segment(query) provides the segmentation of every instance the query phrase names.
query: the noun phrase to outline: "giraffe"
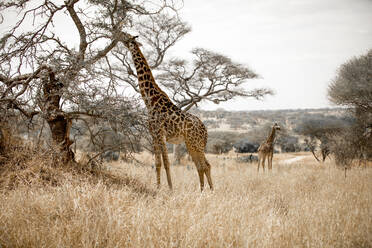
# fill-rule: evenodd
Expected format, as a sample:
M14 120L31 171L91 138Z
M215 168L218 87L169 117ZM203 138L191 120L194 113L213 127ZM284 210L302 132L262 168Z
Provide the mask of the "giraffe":
M257 172L259 171L260 165L261 164L262 164L263 172L265 169L265 163L266 157L268 160L268 169L271 170L272 168L273 149L274 145L273 145L275 137L276 131L276 130L280 130L280 127L276 122L273 126L270 134L266 141L262 143L258 149L258 158L259 156L258 163Z
M161 166L162 160L166 175L169 188L172 190L172 183L169 165L170 165L165 142L173 144L178 144L185 142L188 151L197 169L199 177L201 192L204 188L204 175L206 176L210 189L213 190L213 186L211 176L211 165L207 160L204 152L207 142L208 134L205 126L199 118L189 113L183 111L172 103L170 99L164 91L162 91L155 81L149 66L140 48L141 44L136 41L137 36L134 37L126 33L121 32L120 40L128 49L131 53L134 64L136 69L140 92L148 111L149 119L149 130L152 137L155 156L156 177L158 189L160 186L160 178Z

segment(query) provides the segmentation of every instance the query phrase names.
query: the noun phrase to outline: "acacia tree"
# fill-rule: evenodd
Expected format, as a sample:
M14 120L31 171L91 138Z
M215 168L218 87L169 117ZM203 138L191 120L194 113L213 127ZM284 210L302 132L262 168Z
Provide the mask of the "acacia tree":
M232 61L231 59L218 53L201 48L194 48L191 52L194 57L193 61L189 62L185 60L176 58L170 60L163 64L160 69L160 73L157 78L159 83L165 86L169 91L173 101L181 108L187 110L202 101L210 101L216 104L230 100L236 97L253 97L257 99L261 99L268 94L272 94L271 89L262 88L247 90L242 87L247 80L256 78L259 76L246 66Z
M306 137L304 141L306 146L310 150L314 157L318 162L324 162L326 158L330 155L330 140L331 136L340 132L348 124L346 120L330 117L321 117L323 118L315 117L309 117L298 124L295 129L297 133Z
M132 103L132 99L125 98L118 90L119 85L116 81L107 79L100 70L103 64L109 64L112 49L118 44L118 32L125 28L132 28L140 17L151 19L151 16L159 15L166 10L175 10L173 5L169 5L167 0L150 1L137 4L133 1L122 1L116 0L106 1L86 0L88 1L70 0L64 2L47 0L42 2L33 0L25 1L13 1L0 3L1 18L3 22L12 26L0 40L1 53L0 58L0 101L3 118L9 111L16 110L31 120L38 113L45 119L49 126L54 143L59 146L66 161L73 161L74 155L71 149L70 130L72 120L83 116L103 118L107 121L114 119L117 123L121 123L128 117L116 113L124 109L137 109L136 105ZM64 22L71 23L71 27L76 33L75 42L69 42L63 37L69 30L61 31L53 24L64 17ZM163 57L166 49L158 47L158 57ZM11 11L17 11L18 15L13 24ZM184 34L175 32L175 39Z
M329 99L334 103L338 105L345 106L353 115L355 119L354 123L348 127L341 133L333 138L333 143L332 148L338 163L343 166L349 165L353 159L365 160L372 157L372 141L368 135L368 131L372 125L372 49L364 55L356 57L341 65L334 80L330 84L328 90Z
M372 48L367 54L357 57L356 57L341 65L337 72L336 76L330 84L328 89L328 93L330 101L338 105L345 106L360 112L360 114L372 114L372 76L371 78L372 70Z

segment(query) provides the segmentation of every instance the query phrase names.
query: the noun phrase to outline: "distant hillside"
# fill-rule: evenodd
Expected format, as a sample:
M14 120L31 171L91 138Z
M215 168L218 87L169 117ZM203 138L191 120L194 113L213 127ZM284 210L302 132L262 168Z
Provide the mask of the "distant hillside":
M220 109L214 111L194 110L192 112L200 117L208 128L209 137L207 151L212 152L219 149L224 150L220 147L226 147L225 151L232 147L252 147L253 152L262 141L266 139L273 124L277 123L281 126L282 130L278 133L275 147L277 151L286 152L303 151L307 149L304 143L305 137L299 134L298 130L309 121L315 121L322 123L346 122L349 118L347 112L341 108L326 108L322 109L304 109L282 110L246 111L228 111Z
M306 119L312 119L343 118L345 115L345 110L341 108L326 108L322 109L301 109L279 110L270 110L248 111L228 111L220 109L214 111L194 110L192 112L200 117L207 126L209 131L223 131L246 132L250 129L277 122L288 130L292 130L301 122Z

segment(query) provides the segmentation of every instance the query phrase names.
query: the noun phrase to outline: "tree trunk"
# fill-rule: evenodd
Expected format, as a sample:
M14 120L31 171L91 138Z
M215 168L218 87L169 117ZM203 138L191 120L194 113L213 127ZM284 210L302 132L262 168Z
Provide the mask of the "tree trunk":
M320 161L316 154L315 153L315 145L313 144L313 140L309 141L310 140L305 139L305 143L313 155L316 160L320 163Z
M315 159L320 163L320 161L318 157L316 156L315 151L314 149L310 149L310 150L312 153Z
M322 157L322 162L324 163L327 157L328 155L329 157L330 151L329 146L325 144L327 143L324 141L322 141L321 145L320 145Z
M53 71L49 70L48 77L43 78L43 99L41 108L43 112L43 115L47 122L50 128L53 142L60 150L63 162L70 162L74 160L75 155L70 147L73 142L69 138L70 133L71 121L63 111L60 105L60 101L64 85L57 80Z
M2 127L4 127L2 122L0 122L0 155L4 155L5 151L6 143L6 132L4 128Z
M11 138L12 133L10 127L10 125L6 119L4 120L0 120L0 156L2 156L6 157L8 152L9 152L9 149L12 149L11 146L12 139Z
M51 131L53 141L61 150L62 154L61 154L64 162L69 162L74 160L75 155L71 148L70 147L73 142L71 141L69 137L71 124L71 120L67 120L65 116L61 115L59 115L54 118L50 119L47 120L47 122Z

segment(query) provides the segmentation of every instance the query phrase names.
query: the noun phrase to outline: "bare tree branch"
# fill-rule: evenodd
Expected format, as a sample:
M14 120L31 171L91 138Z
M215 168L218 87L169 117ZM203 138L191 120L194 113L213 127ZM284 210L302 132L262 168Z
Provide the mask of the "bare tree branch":
M161 66L162 73L158 75L158 82L166 87L171 93L172 99L176 102L178 106L182 108L186 111L197 104L202 101L210 101L216 104L221 102L230 100L235 97L253 97L257 99L261 99L268 94L273 94L270 89L261 88L248 91L241 87L249 79L253 79L259 77L253 71L242 65L233 62L225 56L200 48L195 48L192 52L196 58L191 64L184 60L178 59L173 59Z
M135 135L135 131L130 130L140 118L138 114L134 114L129 107L136 109L131 102L136 102L134 98L129 101L117 90L126 82L131 82L134 87L133 74L131 79L116 73L115 66L110 66L115 57L111 52L118 44L118 33L123 29L129 29L134 27L134 20L139 20L143 16L151 21L152 16L162 14L166 9L168 13L177 10L166 0L159 0L157 4L146 0L141 3L123 0L111 0L105 1L91 0L83 2L78 0L67 0L59 4L49 0L41 1L31 0L25 1L9 0L4 3L0 3L0 10L15 9L19 12L19 17L14 21L7 19L7 15L1 15L1 20L15 23L0 39L0 102L7 105L0 105L1 115L5 114L9 110L15 110L30 118L39 112L41 117L45 119L51 131L51 135L54 142L60 145L68 160L73 159L73 153L69 147L73 142L69 137L72 119L83 117L97 120L98 124L109 123L112 127L121 126L122 132L132 133L131 137ZM72 28L78 31L77 43L67 42L54 25L57 13L59 18L74 22Z

